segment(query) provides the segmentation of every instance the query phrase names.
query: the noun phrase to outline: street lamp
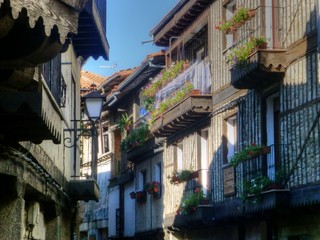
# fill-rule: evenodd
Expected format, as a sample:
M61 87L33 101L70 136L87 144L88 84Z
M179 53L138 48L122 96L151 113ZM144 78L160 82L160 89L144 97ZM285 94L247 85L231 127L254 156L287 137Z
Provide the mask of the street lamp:
M91 174L93 179L97 180L97 165L98 143L98 133L96 128L95 123L98 119L100 119L103 103L105 100L105 96L101 95L98 91L94 90L82 97L85 107L85 111L87 115L90 120L91 126L91 136L92 144L91 153L92 157L91 162Z
M92 157L91 162L91 175L93 179L97 180L97 165L98 143L98 134L97 129L95 125L96 121L99 120L101 115L103 104L105 101L105 96L102 95L97 91L93 88L91 92L82 97L82 100L84 104L85 112L89 119L90 125L90 129L81 127L77 128L78 124L74 124L74 129L65 129L65 131L71 132L75 133L72 141L71 137L64 137L64 146L70 148L74 147L74 156L76 156L76 150L75 146L77 142L81 136L91 136L92 143L91 156ZM71 120L77 122L83 122L83 120ZM74 169L76 169L75 166L76 162L74 158Z
M98 91L95 90L82 97L85 107L85 111L91 121L95 122L96 121L100 118L102 109L103 103L105 100L105 96L101 95Z

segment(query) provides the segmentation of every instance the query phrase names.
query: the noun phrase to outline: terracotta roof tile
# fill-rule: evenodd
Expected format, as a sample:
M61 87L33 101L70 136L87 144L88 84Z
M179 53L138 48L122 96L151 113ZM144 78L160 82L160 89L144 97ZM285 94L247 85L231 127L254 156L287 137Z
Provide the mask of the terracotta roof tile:
M107 78L97 74L87 71L82 70L81 73L80 85L81 89L89 89L91 84L95 84L98 87L105 82Z

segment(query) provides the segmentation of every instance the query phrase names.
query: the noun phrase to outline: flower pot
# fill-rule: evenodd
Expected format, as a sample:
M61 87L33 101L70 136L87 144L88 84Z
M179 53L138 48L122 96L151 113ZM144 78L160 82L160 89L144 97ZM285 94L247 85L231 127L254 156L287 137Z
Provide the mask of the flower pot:
M195 95L199 95L200 94L200 90L196 89L195 89L191 91L191 95L194 96Z
M135 199L136 197L136 193L134 192L130 192L130 195L131 199Z
M262 149L262 154L266 154L270 153L271 149L270 147L266 147Z
M190 66L190 62L186 61L188 62L184 62L183 65L183 70L185 70L189 68Z
M261 43L258 47L257 45L257 49L267 49L268 43L267 42L262 44Z
M242 25L242 23L240 22L235 22L234 25L235 28L240 28Z
M231 32L233 32L237 31L237 27L233 26L231 26L230 29Z
M198 178L199 176L199 172L198 171L194 171L192 174L192 178L195 179L193 178Z
M265 189L266 191L269 190L277 189L281 189L281 185L279 183L273 182L269 184L268 184Z
M248 12L249 19L250 19L254 17L256 13L255 14L255 9L249 9Z

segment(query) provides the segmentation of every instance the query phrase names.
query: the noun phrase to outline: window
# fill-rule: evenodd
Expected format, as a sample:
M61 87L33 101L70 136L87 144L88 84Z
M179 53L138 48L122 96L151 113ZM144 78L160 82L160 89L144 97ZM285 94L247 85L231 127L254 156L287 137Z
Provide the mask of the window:
M200 141L201 149L200 147L201 155L201 159L200 174L200 178L203 192L206 197L208 193L210 188L209 187L210 182L209 177L209 168L208 149L208 130L202 130L200 136Z
M61 107L65 107L66 95L66 84L62 76L61 71L61 54L58 54L56 57L42 65L42 75L46 82L50 90L56 101Z
M232 1L228 1L224 6L224 16L223 18L227 20L231 19L234 14L236 10L236 1L234 0L230 0ZM225 35L225 46L226 48L230 48L236 40L237 37L236 32L231 32Z
M279 0L266 0L266 6L273 6L271 7L266 7L265 10L266 35L266 37L269 41L268 42L268 46L272 48L279 48L281 47L280 36L280 11L283 9L279 7Z
M161 175L162 175L161 166L161 162L160 162L156 164L155 165L155 173L154 180L160 183L159 194L160 192L159 196L160 196L162 187L161 188L162 184Z
M161 183L161 163L157 163L155 166L155 181L157 181Z
M109 135L110 134L106 133L103 135L104 145L104 153L108 153L110 151L109 142Z
M234 155L237 150L237 122L236 115L233 115L225 120L225 136L224 147L225 151L224 158L224 163L227 164L230 158Z
M265 120L266 124L265 125L266 145L271 146L271 154L269 154L267 166L267 172L268 176L271 180L275 178L275 170L276 160L278 152L279 152L277 148L279 145L280 120L279 116L280 108L280 104L279 95L280 94L276 93L266 98L266 105Z
M140 171L139 174L139 180L138 178L139 184L139 190L143 190L144 187L147 181L146 178L146 170L142 170L144 171Z

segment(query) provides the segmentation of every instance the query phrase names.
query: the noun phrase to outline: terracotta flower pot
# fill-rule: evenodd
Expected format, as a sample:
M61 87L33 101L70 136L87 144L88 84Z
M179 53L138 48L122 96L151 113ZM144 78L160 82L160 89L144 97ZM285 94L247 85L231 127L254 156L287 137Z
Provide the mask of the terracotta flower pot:
M191 91L191 95L195 96L193 95L199 95L200 94L200 90L196 89L195 89Z
M249 9L248 12L249 19L253 18L254 17L256 13L255 9Z

